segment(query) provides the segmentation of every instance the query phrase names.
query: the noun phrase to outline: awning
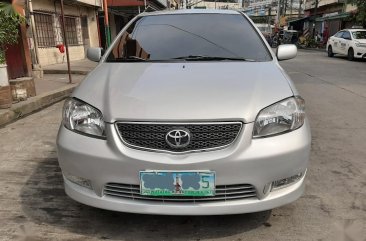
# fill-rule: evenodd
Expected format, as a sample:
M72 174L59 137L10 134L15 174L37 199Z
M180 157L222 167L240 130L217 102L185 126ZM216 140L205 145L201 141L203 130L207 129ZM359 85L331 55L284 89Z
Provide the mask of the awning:
M308 17L303 17L305 18L296 19L287 21L288 24L292 24L298 22L304 21L310 18Z
M317 22L321 22L329 20L334 20L346 18L350 16L350 13L343 13L339 14L336 14L338 15L324 17L316 18L315 22L316 21Z

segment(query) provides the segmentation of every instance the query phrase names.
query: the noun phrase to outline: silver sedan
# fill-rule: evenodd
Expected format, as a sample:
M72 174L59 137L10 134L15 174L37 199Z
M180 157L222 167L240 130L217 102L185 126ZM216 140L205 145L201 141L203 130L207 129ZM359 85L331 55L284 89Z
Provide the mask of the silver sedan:
M305 115L304 101L299 95L290 79L277 62L295 57L297 51L294 45L280 45L275 55L250 19L240 12L216 10L179 10L181 11L144 13L134 18L125 26L102 56L102 48L88 49L88 57L100 64L87 77L66 101L57 141L59 163L63 174L66 193L74 200L94 207L125 212L174 215L210 215L244 213L271 209L295 201L303 194L311 141L309 124Z

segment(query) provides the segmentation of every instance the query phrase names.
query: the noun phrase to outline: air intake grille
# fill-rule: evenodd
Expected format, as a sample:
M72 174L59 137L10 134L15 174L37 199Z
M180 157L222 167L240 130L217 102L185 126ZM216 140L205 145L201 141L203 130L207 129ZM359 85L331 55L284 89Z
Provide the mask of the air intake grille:
M181 124L171 123L167 124L138 122L134 123L128 122L129 123L120 122L116 124L119 133L124 143L129 146L140 149L174 152L202 151L225 147L234 142L242 127L242 122L231 122L200 124L202 123L192 124ZM188 145L182 148L175 148L169 145L166 140L166 136L168 132L176 129L181 129L188 130L190 134L190 141Z
M223 185L216 186L216 195L208 197L200 197L178 196L150 196L140 195L140 189L139 185L135 185L115 183L107 183L104 188L104 195L118 198L138 200L148 201L165 202L182 202L189 203L221 201L227 201L247 199L252 198L257 198L256 191L253 185L247 184Z

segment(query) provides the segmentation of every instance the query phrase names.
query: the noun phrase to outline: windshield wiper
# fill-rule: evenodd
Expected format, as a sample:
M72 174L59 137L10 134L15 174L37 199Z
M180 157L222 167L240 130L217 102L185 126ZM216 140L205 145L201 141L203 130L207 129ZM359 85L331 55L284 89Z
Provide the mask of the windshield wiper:
M129 57L121 58L117 58L110 60L113 62L144 62L149 60L145 59L135 56L127 56Z
M201 60L210 61L214 61L219 60L217 61L224 60L243 61L255 62L254 61L256 60L244 58L238 57L223 57L213 56L195 55L190 55L188 56L184 56L173 58L174 59L181 59L189 61L197 61Z

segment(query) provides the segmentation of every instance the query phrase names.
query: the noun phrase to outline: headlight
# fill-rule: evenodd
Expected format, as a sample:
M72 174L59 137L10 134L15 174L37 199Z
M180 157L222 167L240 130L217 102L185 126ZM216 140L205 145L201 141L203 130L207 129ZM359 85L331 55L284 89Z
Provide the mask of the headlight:
M65 127L73 131L84 134L93 136L94 137L105 138L105 124L101 112L95 108L79 100L72 98L66 100L64 105L63 112L63 123Z
M303 125L305 117L305 105L304 100L300 97L291 97L263 109L259 113L254 124L253 137L255 138L269 136L291 131L299 128Z

